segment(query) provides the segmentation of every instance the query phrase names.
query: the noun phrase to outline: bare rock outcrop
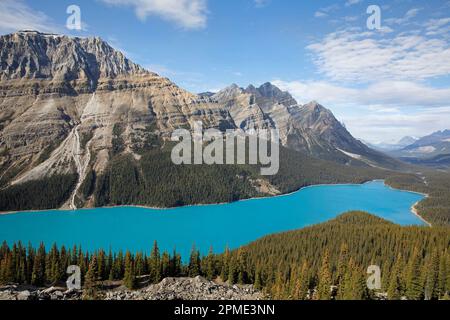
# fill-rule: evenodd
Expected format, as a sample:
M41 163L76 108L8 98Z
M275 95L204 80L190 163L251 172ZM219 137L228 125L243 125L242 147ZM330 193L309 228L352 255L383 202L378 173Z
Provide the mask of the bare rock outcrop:
M113 289L103 290L99 289L96 295L98 300L259 300L264 299L264 295L259 291L254 289L252 285L238 286L239 285L218 284L200 277L194 278L169 278L163 279L160 283L152 285L136 290L128 290L124 287L120 287ZM13 285L0 288L0 300L79 300L83 298L83 291L72 291L62 287L53 287L41 289L30 287L20 287Z

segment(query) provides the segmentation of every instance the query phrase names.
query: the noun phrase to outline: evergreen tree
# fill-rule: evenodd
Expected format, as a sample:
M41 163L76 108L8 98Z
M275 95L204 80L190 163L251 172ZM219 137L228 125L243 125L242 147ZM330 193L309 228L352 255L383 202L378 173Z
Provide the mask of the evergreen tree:
M305 261L302 265L302 266L298 274L297 273L297 278L295 282L295 285L292 297L295 300L306 300L309 289L309 285L308 270L309 267L307 262Z
M188 272L188 276L191 277L195 277L199 275L200 275L200 254L198 250L196 250L195 245L192 248L189 261Z
M31 284L37 286L41 286L45 284L45 274L46 254L45 247L43 243L41 243L34 259L32 275Z
M343 279L347 271L347 265L349 261L348 252L348 246L346 243L342 243L340 249L339 256L336 273L337 273L336 278L334 282L339 288L339 285Z
M227 281L229 284L233 284L237 283L237 267L236 258L232 257L231 257L228 264Z
M230 251L228 246L226 246L224 254L222 256L222 260L220 277L223 282L227 282L228 278L229 264L230 255Z
M438 287L439 287L438 281L439 267L439 256L437 252L433 251L429 259L427 264L427 268L425 286L425 300L430 300L437 299L439 295Z
M393 300L400 300L402 296L403 292L402 278L401 274L403 265L402 258L401 254L399 254L396 261L395 262L392 270L387 293L388 295L388 299Z
M448 271L447 268L447 256L446 254L442 254L440 258L439 272L438 279L438 289L439 297L443 297L446 293L447 292L446 288L447 276Z
M104 279L106 275L106 258L105 253L103 250L99 250L97 254L98 268L98 274L101 279Z
M254 286L255 289L260 290L263 288L263 284L261 272L261 268L259 267L260 266L256 267L255 275Z
M154 243L149 260L149 264L150 280L153 283L158 283L161 279L161 274L160 255L159 248L156 240Z
M213 280L214 277L216 272L215 269L215 257L213 252L213 248L211 247L209 251L208 255L206 258L206 269L204 273L209 280Z
M137 276L141 276L145 274L145 266L143 254L144 253L140 252L136 254L135 261L135 272Z
M238 283L242 285L243 284L247 283L248 279L247 268L247 253L245 249L241 248L238 251L237 263L238 275Z
M83 290L83 299L88 300L95 299L97 298L98 282L99 279L98 274L98 266L97 259L96 255L93 255L89 264L87 272L85 276Z
M125 269L123 282L126 287L131 290L136 288L137 282L134 264L133 258L130 252L128 251L127 250L125 257Z
M318 279L318 285L316 295L316 299L319 300L330 300L331 298L331 289L332 283L330 267L329 262L329 254L327 249L324 253L322 260L322 264L319 272Z
M417 247L414 250L412 255L408 264L406 279L406 297L411 300L419 300L423 299L424 290L422 284L420 273L420 260L419 253Z
M161 259L161 277L162 279L170 276L170 256L167 252L163 252Z

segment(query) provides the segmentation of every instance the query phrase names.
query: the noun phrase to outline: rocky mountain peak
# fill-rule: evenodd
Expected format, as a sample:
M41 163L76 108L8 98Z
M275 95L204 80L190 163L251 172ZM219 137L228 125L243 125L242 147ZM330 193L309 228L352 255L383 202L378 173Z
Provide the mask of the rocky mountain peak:
M226 101L234 98L244 93L244 90L241 88L236 84L231 84L231 85L223 89L217 93L213 96L215 100L222 101Z
M144 69L126 58L122 53L114 49L100 38L74 38L63 35L41 33L37 31L27 30L5 35L0 37L0 80L28 79L66 81L81 80L93 83L97 82L99 78L115 78L119 76L140 74L147 73Z
M329 110L320 104L316 101L312 101L307 104L303 105L300 109L302 114L303 121L306 121L310 127L313 123L317 124L319 121L325 125L334 125L340 122L335 118L333 113Z
M264 107L265 104L270 103L272 104L277 103L282 104L286 106L296 105L297 103L293 97L287 92L283 91L276 86L269 82L266 82L257 88L253 85L249 85L245 91L246 93L254 95L257 101Z

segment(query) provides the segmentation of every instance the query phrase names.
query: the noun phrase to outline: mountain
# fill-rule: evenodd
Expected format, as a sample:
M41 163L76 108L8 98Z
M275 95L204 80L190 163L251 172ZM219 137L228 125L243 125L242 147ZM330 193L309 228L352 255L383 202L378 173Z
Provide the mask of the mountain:
M396 142L392 142L370 143L366 143L368 146L376 150L389 153L390 152L399 150L404 148L414 143L419 139L414 137L408 136L403 137L403 138Z
M435 132L428 136L423 137L412 144L402 149L402 151L417 155L426 157L439 155L442 154L450 154L450 130L444 130Z
M392 152L392 155L401 158L410 162L421 162L421 161L433 163L434 162L439 162L449 157L445 157L450 154L450 130L445 130L441 131L438 131L426 136L419 139L413 143L405 147L400 150Z
M254 129L271 129L275 128L279 130L282 144L287 147L321 159L330 160L349 165L381 167L388 168L398 168L402 165L397 161L377 151L370 149L362 142L354 138L336 118L331 111L314 101L301 106L288 92L284 92L270 83L266 83L258 88L251 85L244 89L234 84L213 95L212 99L216 101L229 111L237 127L245 130Z
M394 151L389 154L400 159L404 162L438 168L446 168L450 167L450 130L445 130L432 133L432 134L419 139L413 143L399 150Z
M418 138L409 136L406 136L404 137L398 141L397 145L403 147L405 147L414 143L418 140Z
M189 127L195 121L201 121L209 127L220 128L234 127L228 112L209 100L187 92L166 79L144 69L130 61L99 38L76 38L30 31L26 31L0 37L0 165L1 169L0 182L14 185L58 174L75 174L79 176L77 185L73 194L75 195L91 168L99 174L106 169L115 153L125 152L138 159L140 150L153 147L160 137L166 137L176 128ZM71 206L75 206L73 196Z
M205 202L224 202L260 195L277 194L279 189L291 190L317 180L297 181L288 185L279 177L270 180L277 185L272 185L252 167L230 166L178 167L173 165L170 159L170 134L177 128L192 128L194 122L201 121L205 128L216 128L221 130L241 128L247 130L258 128L279 129L284 152L291 155L282 160L282 172L292 175L293 161L306 161L304 168L323 165L335 169L334 164L317 160L322 159L349 166L395 168L401 166L399 162L371 149L352 137L328 109L315 102L302 106L288 93L269 83L264 84L258 88L250 86L245 89L233 85L215 94L210 93L196 95L183 90L167 79L147 70L132 62L99 38L76 38L33 31L24 31L0 37L0 194L7 208L46 208L138 204L160 206L172 206ZM329 181L354 181L372 174L356 171L351 174L339 166L330 173ZM25 200L24 195L29 193L33 196ZM302 152L301 157L291 153Z

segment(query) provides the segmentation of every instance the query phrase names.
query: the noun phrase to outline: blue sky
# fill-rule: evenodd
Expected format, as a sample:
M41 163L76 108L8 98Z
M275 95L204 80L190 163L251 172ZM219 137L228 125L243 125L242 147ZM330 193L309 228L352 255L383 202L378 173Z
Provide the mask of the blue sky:
M353 0L334 1L254 0L54 0L29 1L25 0L0 0L0 34L9 33L21 29L34 29L77 36L99 36L124 53L132 60L151 70L168 77L182 87L194 92L216 91L235 82L244 87L251 83L257 85L270 81L293 94L301 104L315 99L332 110L355 136L373 142L397 140L406 135L421 136L437 130L450 128L450 0L417 1L409 0L379 1ZM83 31L70 31L64 27L67 19L66 8L74 3L81 8ZM367 7L372 4L379 5L382 16L382 30L370 30L366 27Z

